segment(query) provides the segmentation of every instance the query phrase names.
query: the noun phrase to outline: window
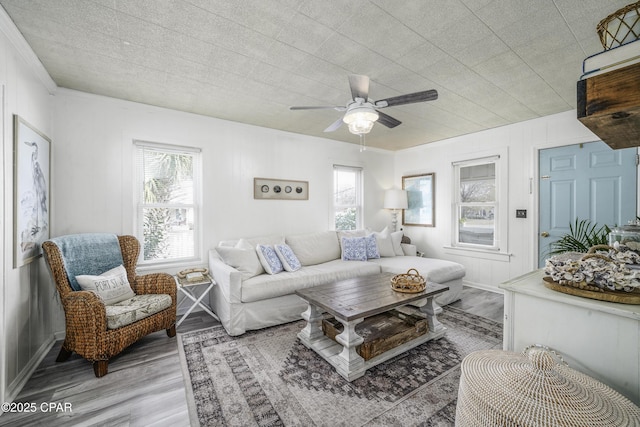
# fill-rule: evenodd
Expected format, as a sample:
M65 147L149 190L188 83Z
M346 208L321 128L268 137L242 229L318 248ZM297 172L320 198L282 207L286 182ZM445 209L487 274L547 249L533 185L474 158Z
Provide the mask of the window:
M334 195L333 200L334 226L336 230L353 230L362 228L362 169L357 167L339 166L334 164Z
M500 192L498 187L499 179L499 156L463 162L453 163L455 181L454 196L455 208L454 227L455 233L453 246L465 246L498 250L500 233L499 226L499 198Z
M136 141L136 219L136 235L142 243L142 263L156 263L187 260L199 257L198 245L200 228L199 219L200 150L156 144Z

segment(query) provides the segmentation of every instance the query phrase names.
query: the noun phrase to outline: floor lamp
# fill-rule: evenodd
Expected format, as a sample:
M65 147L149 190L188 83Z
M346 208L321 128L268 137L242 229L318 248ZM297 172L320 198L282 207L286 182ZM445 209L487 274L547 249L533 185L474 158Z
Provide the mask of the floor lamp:
M397 231L397 219L398 209L408 209L407 193L405 190L395 189L390 189L386 190L384 200L384 208L392 210L392 227L394 232Z

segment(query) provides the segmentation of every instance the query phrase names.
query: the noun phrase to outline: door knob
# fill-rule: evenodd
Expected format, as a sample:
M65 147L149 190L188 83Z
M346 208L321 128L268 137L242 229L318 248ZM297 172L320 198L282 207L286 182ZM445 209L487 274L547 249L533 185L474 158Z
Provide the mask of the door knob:
M541 236L547 238L545 237L549 237L549 233L545 231L540 234Z

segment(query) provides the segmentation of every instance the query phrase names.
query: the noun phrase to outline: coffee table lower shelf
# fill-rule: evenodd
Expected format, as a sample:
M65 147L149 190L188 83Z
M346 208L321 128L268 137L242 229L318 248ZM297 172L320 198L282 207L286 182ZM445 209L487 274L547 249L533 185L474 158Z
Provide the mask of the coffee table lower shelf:
M381 353L367 360L359 354L358 348L365 340L356 333L356 326L366 319L358 319L348 322L339 320L344 327L343 331L333 339L325 335L321 327L324 317L320 308L311 305L303 315L307 321L307 325L297 336L305 346L314 351L335 368L337 373L350 382L364 375L367 370L394 357L431 340L438 339L444 336L446 332L446 328L436 320L431 297L428 304L421 307L420 311L427 315L426 320L429 325L428 332Z
M349 365L341 355L346 348L327 337L321 338L310 343L299 337L304 345L313 350L331 365L335 368L337 373L350 382L358 378L362 377L367 370L396 356L431 340L440 338L444 336L446 330L442 330L437 332L429 332L419 337L387 351L366 361L361 358L362 362L359 367L354 366L351 370L347 369Z

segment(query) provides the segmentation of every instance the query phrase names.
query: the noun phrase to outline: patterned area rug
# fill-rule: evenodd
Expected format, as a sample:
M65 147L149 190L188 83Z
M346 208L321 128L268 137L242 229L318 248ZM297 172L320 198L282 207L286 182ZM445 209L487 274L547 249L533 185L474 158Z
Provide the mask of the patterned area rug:
M181 361L185 378L192 426L452 426L454 422L461 361L467 354L480 349L502 348L502 324L446 306L438 318L448 329L444 338L428 342L371 369L362 377L350 383L345 380L324 360L299 342L296 335L305 325L304 320L245 334L239 337L229 337L221 326L179 335Z

